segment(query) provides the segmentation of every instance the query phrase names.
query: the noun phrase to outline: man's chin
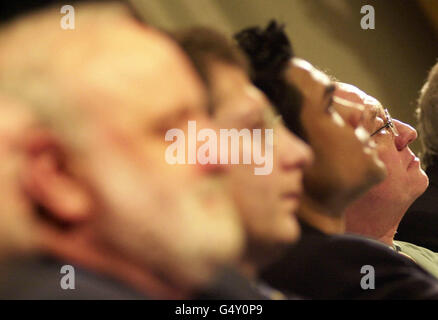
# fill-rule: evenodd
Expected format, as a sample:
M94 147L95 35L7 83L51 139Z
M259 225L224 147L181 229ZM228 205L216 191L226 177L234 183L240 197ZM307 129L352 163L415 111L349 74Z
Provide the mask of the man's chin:
M299 239L301 235L301 229L297 219L296 216L293 216L292 219L287 222L288 225L287 232L283 232L284 236L281 240L281 244L288 246L297 242Z
M421 169L420 170L420 174L423 179L422 178L423 182L423 186L421 192L421 194L425 192L429 185L429 179L425 172Z
M413 190L413 195L414 201L419 197L427 190L429 183L429 179L425 172L420 168L419 170L415 171L415 179L410 181L409 185L412 186Z

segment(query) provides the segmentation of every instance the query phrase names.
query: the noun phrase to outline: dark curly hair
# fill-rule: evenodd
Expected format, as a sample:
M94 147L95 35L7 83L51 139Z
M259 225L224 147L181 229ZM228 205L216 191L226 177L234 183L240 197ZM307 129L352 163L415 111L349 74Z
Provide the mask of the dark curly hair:
M284 25L279 25L276 21L272 20L265 29L258 27L253 27L247 28L237 33L234 37L242 50L248 57L251 67L251 78L254 84L265 93L283 118L286 125L290 130L305 140L304 132L301 125L300 118L302 97L300 92L293 84L286 80L285 74L290 60L294 55L292 46L284 30Z

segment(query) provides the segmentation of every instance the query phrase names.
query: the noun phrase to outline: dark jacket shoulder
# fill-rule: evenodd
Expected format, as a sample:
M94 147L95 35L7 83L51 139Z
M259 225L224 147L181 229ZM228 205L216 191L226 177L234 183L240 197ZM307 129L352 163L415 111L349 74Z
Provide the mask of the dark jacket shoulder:
M302 240L294 247L290 248L283 258L263 272L263 279L272 286L278 289L314 299L438 299L438 283L435 278L418 266L414 262L379 243L361 237L350 235L325 235L307 226L303 226L303 233ZM360 283L372 268L374 275L374 289L364 289Z
M148 298L141 293L112 278L88 270L81 267L75 266L48 256L36 256L22 259L10 261L0 267L0 299L17 300L17 299L32 300L38 299L51 300L142 300Z

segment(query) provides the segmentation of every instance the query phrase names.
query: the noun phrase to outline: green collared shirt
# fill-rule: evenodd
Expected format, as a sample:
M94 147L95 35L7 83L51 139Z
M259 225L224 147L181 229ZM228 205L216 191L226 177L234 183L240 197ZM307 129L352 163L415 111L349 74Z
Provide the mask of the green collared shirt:
M416 263L422 267L437 278L438 278L438 253L432 251L423 247L412 244L407 242L399 241L394 241L394 248L397 252L402 253L413 259Z

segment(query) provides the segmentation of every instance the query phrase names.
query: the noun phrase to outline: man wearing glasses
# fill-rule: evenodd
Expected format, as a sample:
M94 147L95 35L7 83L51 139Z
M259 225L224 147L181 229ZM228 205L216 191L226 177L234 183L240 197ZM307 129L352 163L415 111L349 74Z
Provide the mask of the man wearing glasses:
M371 108L377 110L373 121L369 121L367 129L369 131L378 151L379 157L384 163L387 169L387 177L383 182L373 187L364 195L349 206L345 211L346 219L346 231L350 233L359 234L379 241L399 252L408 256L438 278L438 254L427 249L410 243L393 240L401 220L411 205L426 189L428 185L428 178L420 166L420 161L410 149L408 145L417 139L417 131L407 124L391 118L388 110L382 108L381 104L358 89L352 86L340 84L340 95L362 104L367 108Z

